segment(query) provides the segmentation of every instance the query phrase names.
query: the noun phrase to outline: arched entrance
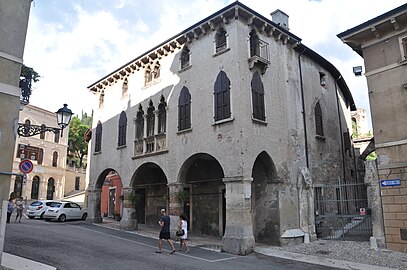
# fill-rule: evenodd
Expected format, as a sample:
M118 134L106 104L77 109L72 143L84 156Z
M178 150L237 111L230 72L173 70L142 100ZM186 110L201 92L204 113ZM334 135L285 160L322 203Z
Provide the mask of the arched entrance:
M38 176L34 176L32 180L31 193L31 199L38 199L39 197L39 190L40 178Z
M53 200L54 196L55 188L55 180L53 178L49 178L48 180L47 187L47 194L46 196L47 200Z
M160 215L160 209L167 208L168 196L167 177L161 168L155 163L148 162L140 166L134 174L132 181L133 192L131 198L131 200L136 210L136 218L138 224L145 224L151 226L156 226Z
M192 156L183 164L180 173L180 182L185 185L183 191L188 191L189 195L184 204L184 210L189 217L190 229L192 233L216 236L223 236L226 222L226 210L225 187L223 182L224 174L222 167L214 157L208 154L200 153Z
M253 232L256 242L276 245L280 245L280 219L278 193L278 179L275 166L271 158L264 150L263 152L258 155L255 161L252 171L253 182L252 183L252 199L253 221Z

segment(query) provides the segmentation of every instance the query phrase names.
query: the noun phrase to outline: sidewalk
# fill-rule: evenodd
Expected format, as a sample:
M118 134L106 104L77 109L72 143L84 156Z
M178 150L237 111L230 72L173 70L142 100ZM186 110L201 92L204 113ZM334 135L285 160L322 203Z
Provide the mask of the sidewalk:
M386 250L374 250L369 248L369 242L323 241L316 241L311 243L287 247L281 247L269 246L260 244L255 246L255 252L265 255L314 264L341 269L380 270L398 269L403 270L407 269L407 255L403 253ZM0 270L6 269L45 270L56 270L55 267L50 266L6 253L3 253L2 267L0 265ZM192 235L189 239L188 245L192 246L204 248L220 252L222 245L222 240L220 237L200 236ZM140 224L138 230L129 232L156 239L159 233L159 228L153 228ZM111 219L104 219L104 223L94 225L120 230L119 222Z

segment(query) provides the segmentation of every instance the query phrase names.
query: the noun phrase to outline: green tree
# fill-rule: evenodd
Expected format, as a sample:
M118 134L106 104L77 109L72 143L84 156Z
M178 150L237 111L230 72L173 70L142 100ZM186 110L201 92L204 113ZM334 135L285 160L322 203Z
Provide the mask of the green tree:
M29 103L29 98L32 92L32 84L39 81L40 77L40 76L33 68L23 65L21 69L19 86L21 89L21 95L20 99L27 104Z
M88 145L85 140L84 136L87 131L90 127L90 125L84 123L89 123L89 118L86 114L82 113L82 120L76 114L72 119L70 125L69 133L68 138L68 157L73 158L79 158L79 166L82 167L83 163L83 159L86 154L87 156Z

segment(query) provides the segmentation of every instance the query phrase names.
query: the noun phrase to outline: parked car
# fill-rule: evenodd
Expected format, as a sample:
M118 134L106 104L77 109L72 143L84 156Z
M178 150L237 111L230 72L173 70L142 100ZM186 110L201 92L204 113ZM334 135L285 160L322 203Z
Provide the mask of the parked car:
M29 205L29 206L27 210L27 216L31 219L38 218L43 219L43 217L46 211L51 204L57 201L51 200L38 200L33 202Z
M64 201L60 202L53 202L48 208L44 215L44 219L47 221L54 220L61 222L68 220L80 219L85 220L87 216L87 209L74 202Z

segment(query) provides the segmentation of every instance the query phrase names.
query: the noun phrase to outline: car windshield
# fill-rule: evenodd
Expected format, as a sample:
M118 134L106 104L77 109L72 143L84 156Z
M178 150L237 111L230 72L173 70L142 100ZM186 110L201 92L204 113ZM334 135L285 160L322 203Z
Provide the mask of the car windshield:
M60 208L60 207L62 203L57 202L53 202L50 206L50 207L59 208Z
M38 206L42 205L42 202L38 201L36 201L32 203L31 202L30 206Z

